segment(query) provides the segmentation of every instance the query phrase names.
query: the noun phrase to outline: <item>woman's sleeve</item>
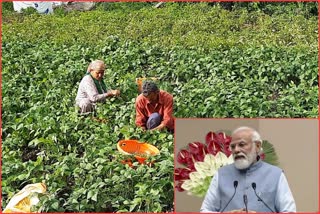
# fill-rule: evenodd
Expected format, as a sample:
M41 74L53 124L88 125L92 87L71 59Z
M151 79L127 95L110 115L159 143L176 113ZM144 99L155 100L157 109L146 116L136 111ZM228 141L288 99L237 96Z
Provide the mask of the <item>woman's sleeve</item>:
M106 93L102 94L99 94L97 89L92 78L88 76L88 78L85 78L83 82L84 91L85 91L88 96L88 97L92 103L98 102L105 101L107 96L107 94Z

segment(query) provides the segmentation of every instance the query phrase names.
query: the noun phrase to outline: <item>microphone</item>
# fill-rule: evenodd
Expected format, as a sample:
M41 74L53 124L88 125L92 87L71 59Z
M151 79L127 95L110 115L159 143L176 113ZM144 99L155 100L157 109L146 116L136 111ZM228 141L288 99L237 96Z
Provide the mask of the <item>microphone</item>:
M254 192L257 197L259 200L260 201L272 212L275 212L262 200L261 196L260 198L256 192L256 183L253 182L252 185L253 190L254 188Z
M236 189L238 185L238 181L236 179L233 183L234 187L234 192L232 196L226 205L222 210L221 213L224 211L234 197L236 192Z
M247 207L248 201L246 193L245 195L244 193L243 198L245 206L245 210L247 214L248 212L248 208Z

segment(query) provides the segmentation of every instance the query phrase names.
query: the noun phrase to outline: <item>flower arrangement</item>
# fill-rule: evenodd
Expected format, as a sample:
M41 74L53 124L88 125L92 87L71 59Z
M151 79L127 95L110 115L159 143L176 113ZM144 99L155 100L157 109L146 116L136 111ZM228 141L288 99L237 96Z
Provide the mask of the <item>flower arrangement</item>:
M205 138L205 143L197 142L189 143L185 149L181 149L177 155L177 162L183 165L184 167L175 169L174 176L176 184L175 188L180 192L187 191L189 195L203 197L206 193L212 178L220 167L233 163L233 160L229 146L232 137L227 135L223 132L209 132ZM262 146L263 149L260 158L265 161L272 164L277 165L277 157L273 145L264 140Z

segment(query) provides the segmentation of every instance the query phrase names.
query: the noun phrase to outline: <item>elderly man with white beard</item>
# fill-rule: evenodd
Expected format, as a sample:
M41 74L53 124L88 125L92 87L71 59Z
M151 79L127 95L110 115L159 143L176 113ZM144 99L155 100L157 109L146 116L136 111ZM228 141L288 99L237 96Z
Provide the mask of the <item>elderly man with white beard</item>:
M282 170L261 160L259 155L262 150L262 141L258 132L249 127L239 127L231 135L232 139L230 147L234 161L234 163L220 168L214 176L212 180L201 207L200 211L205 213L214 212L296 212L296 205L285 176Z

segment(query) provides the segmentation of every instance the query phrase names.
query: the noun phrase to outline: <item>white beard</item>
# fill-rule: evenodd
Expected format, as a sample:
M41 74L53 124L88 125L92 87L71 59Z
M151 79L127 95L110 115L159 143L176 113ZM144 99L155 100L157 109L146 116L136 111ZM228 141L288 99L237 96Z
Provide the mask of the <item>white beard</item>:
M241 170L244 169L248 168L251 164L247 158L243 159L239 159L234 162L236 168Z
M256 160L257 156L256 152L255 151L256 148L255 143L252 148L252 151L247 155L243 154L245 153L241 153L237 154L237 156L241 155L245 157L246 158L243 158L235 160L235 156L233 154L234 163L236 168L242 170L242 169L246 169Z

